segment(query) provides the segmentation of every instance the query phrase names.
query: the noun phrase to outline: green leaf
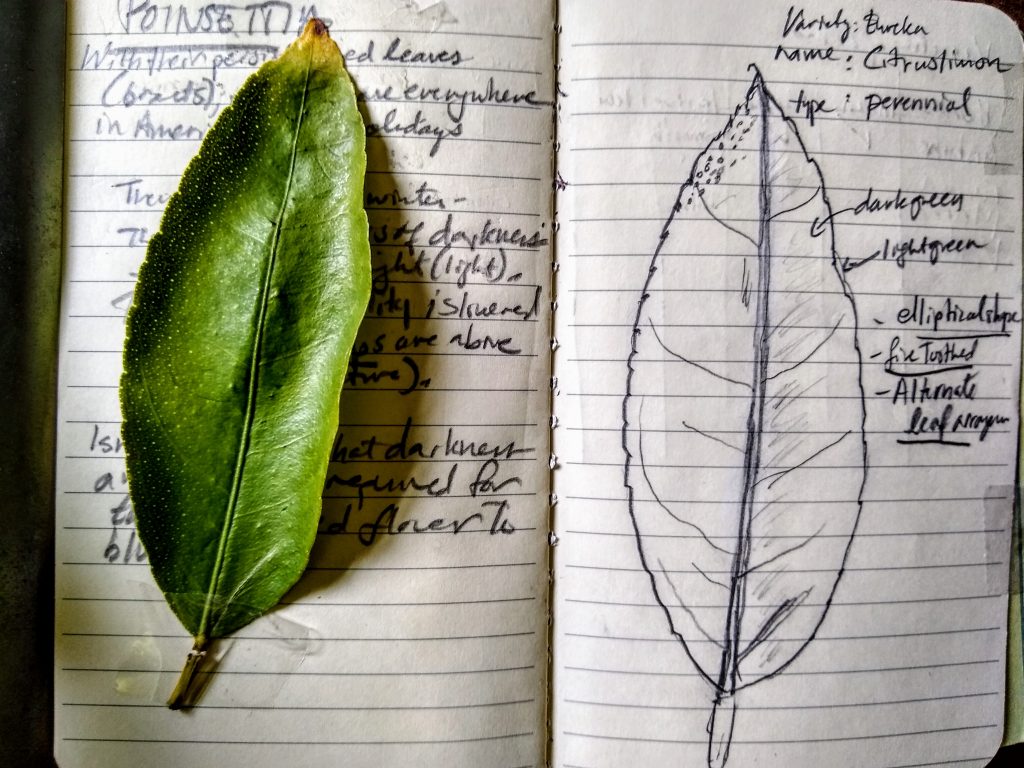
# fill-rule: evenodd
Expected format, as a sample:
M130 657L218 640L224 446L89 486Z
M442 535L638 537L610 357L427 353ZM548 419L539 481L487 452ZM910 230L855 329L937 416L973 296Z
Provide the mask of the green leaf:
M233 632L272 608L303 573L314 541L331 444L337 428L339 396L351 346L369 298L370 272L367 219L362 206L366 135L341 54L320 20L311 20L298 40L249 78L209 132L167 205L159 233L151 239L128 317L120 393L129 485L139 533L156 579L173 610L196 641L170 705L179 707L210 640Z

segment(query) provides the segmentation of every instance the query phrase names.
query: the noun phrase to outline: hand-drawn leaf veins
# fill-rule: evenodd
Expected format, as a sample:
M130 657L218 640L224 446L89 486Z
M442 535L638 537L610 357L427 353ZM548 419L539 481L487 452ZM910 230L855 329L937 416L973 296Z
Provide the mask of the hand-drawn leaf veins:
M629 358L623 434L629 506L643 563L673 633L713 692L709 724L709 766L723 766L728 758L740 691L783 672L813 639L825 617L842 574L858 520L867 466L864 405L855 306L836 257L831 223L812 234L813 220L832 222L820 166L809 157L796 128L756 72L745 99L696 160L663 229L639 305Z

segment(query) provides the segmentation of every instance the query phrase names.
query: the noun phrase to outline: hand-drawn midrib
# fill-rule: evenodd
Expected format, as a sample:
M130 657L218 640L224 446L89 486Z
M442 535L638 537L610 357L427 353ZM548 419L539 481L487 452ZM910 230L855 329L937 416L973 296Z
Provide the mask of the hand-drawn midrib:
M720 760L723 764L727 756L735 719L735 704L726 707L725 718L720 717L723 701L734 696L737 686L739 660L738 656L746 599L747 570L749 565L754 497L758 480L764 412L770 354L768 346L771 275L771 202L768 184L769 173L768 108L764 87L757 90L761 117L759 167L758 215L760 220L757 247L757 280L753 353L753 392L747 422L747 440L744 458L743 485L739 511L738 547L733 561L726 629L726 639L710 721L709 762Z

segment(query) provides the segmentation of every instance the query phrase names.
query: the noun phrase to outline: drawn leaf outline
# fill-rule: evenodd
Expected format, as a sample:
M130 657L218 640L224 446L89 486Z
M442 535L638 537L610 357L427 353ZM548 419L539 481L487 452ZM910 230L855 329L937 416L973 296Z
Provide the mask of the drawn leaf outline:
M836 256L831 223L812 235L812 222L832 220L821 170L809 156L796 129L756 72L745 99L694 163L661 234L638 309L629 361L623 435L630 508L642 562L672 631L713 693L708 763L721 766L727 760L738 692L782 672L812 641L826 615L841 576L858 521L867 462L856 311Z

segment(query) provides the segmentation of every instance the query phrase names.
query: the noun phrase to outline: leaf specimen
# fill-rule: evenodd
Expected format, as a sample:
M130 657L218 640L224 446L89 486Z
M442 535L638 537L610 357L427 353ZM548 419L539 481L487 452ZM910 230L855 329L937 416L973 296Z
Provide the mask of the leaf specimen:
M129 312L120 392L129 487L139 532L158 585L195 642L169 706L183 706L190 682L211 640L235 631L273 607L304 571L315 536L330 448L337 427L339 396L350 350L369 298L370 270L367 221L362 202L366 158L364 128L341 54L321 21L314 19L280 57L263 65L245 83L208 133L166 208L159 232L150 241Z
M740 691L781 673L811 642L826 615L843 569L859 516L867 463L856 311L835 253L831 224L812 233L812 221L832 221L820 168L808 155L797 130L757 73L744 101L694 163L688 180L683 184L652 261L633 330L623 429L630 508L642 561L671 630L714 695L709 723L709 766L722 766L728 758Z

